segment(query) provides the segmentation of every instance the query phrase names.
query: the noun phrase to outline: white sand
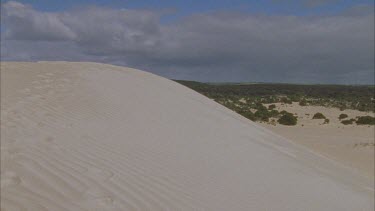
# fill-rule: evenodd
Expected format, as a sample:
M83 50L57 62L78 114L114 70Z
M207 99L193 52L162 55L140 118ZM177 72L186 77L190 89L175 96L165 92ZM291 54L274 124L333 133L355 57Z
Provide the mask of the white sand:
M352 170L313 153L278 136L214 102L181 85L145 72L127 68L91 63L41 62L37 63L1 63L1 210L171 210L289 210L373 210L374 200L373 182Z
M375 130L374 126L351 124L353 125L343 125L338 118L340 114L344 113L348 115L348 119L358 116L374 116L373 112L363 112L349 109L341 111L337 108L330 108L319 106L299 106L298 103L286 104L276 103L276 109L280 111L285 110L298 116L298 124L295 126L286 126L278 124L275 126L264 123L259 123L263 126L299 144L306 146L316 152L345 165L374 180L374 165L375 153L374 149L375 141ZM311 119L316 112L321 112L330 120L328 124L323 124L324 119Z

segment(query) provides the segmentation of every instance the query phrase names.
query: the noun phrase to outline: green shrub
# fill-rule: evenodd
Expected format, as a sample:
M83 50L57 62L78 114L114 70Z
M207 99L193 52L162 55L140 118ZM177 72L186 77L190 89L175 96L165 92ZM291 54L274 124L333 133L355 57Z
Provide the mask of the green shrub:
M348 120L344 120L340 122L345 125L354 124L352 123L356 120L354 119L350 119Z
M276 108L276 105L272 104L267 107L269 108L267 109L272 110Z
M358 110L361 111L366 111L366 104L359 104L357 107Z
M297 116L296 118L293 114L289 113L287 113L283 115L278 119L277 123L278 122L279 124L286 125L296 125L297 123Z
M276 110L273 110L269 111L268 115L269 113L269 117L277 117L279 114L280 113Z
M339 120L347 118L349 116L346 114L340 114L339 116Z
M257 120L264 121L268 122L269 120L270 115L269 114L268 110L261 109L257 110L254 114L254 115Z
M260 117L260 121L265 122L269 122L269 117L265 116L261 116L263 117Z
M315 113L312 119L326 119L326 118L323 114L318 112L319 113Z
M258 102L258 103L255 104L255 109L260 110L267 110L267 109L263 104Z
M357 121L355 122L359 125L375 125L375 118L371 116L359 116L358 118L357 116Z
M282 115L288 114L293 115L293 114L288 112L284 110L279 113Z
M291 97L290 95L290 100L293 102L299 102L301 98L300 96L296 95L292 95Z
M292 104L292 101L289 99L285 97L282 97L280 101L283 103L290 104Z
M329 124L330 120L329 119L325 119L323 124Z
M301 100L299 103L300 106L306 106L307 104L306 100Z
M243 116L253 121L257 120L256 119L254 115L250 110L243 109L236 112Z

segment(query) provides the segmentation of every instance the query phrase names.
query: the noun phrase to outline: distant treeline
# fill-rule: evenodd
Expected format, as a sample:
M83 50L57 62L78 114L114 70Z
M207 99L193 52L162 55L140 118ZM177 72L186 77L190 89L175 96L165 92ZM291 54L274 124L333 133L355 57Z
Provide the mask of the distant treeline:
M285 103L298 102L302 105L319 105L323 106L336 107L342 110L349 109L353 109L363 111L375 111L374 102L375 104L375 86L371 85L366 86L336 85L307 85L285 84L243 84L239 83L233 84L228 84L224 83L220 84L205 83L190 81L175 80L177 82L186 86L202 94L219 102L236 102L241 99L245 100L249 103L273 103L280 102Z

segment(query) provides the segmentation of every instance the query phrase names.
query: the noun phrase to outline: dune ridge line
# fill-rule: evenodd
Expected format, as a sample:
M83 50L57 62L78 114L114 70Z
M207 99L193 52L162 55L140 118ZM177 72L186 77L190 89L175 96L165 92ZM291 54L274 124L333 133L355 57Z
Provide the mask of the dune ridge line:
M1 209L10 210L202 210L374 210L374 182L354 171L318 155L275 134L192 90L167 79L139 70L111 65L86 62L1 62Z

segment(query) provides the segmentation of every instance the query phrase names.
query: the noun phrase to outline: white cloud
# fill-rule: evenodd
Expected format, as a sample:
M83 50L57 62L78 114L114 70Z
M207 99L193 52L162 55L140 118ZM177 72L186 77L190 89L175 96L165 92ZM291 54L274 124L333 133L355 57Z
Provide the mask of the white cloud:
M5 34L1 51L3 60L15 59L20 60L91 60L125 65L148 70L168 77L198 80L242 81L271 81L345 83L352 82L373 83L374 29L374 14L365 7L357 7L352 10L333 16L324 16L308 17L256 15L235 12L205 13L192 15L181 20L166 24L160 23L161 13L149 10L125 10L97 7L89 7L78 10L50 13L37 11L30 7L16 2L8 2L3 5L2 23L5 27Z
M60 14L50 13L46 13L38 12L34 10L29 6L14 1L10 1L4 4L3 3L2 14L2 21L6 26L5 39L28 40L70 40L75 38L76 34L67 26L63 23L61 19Z

